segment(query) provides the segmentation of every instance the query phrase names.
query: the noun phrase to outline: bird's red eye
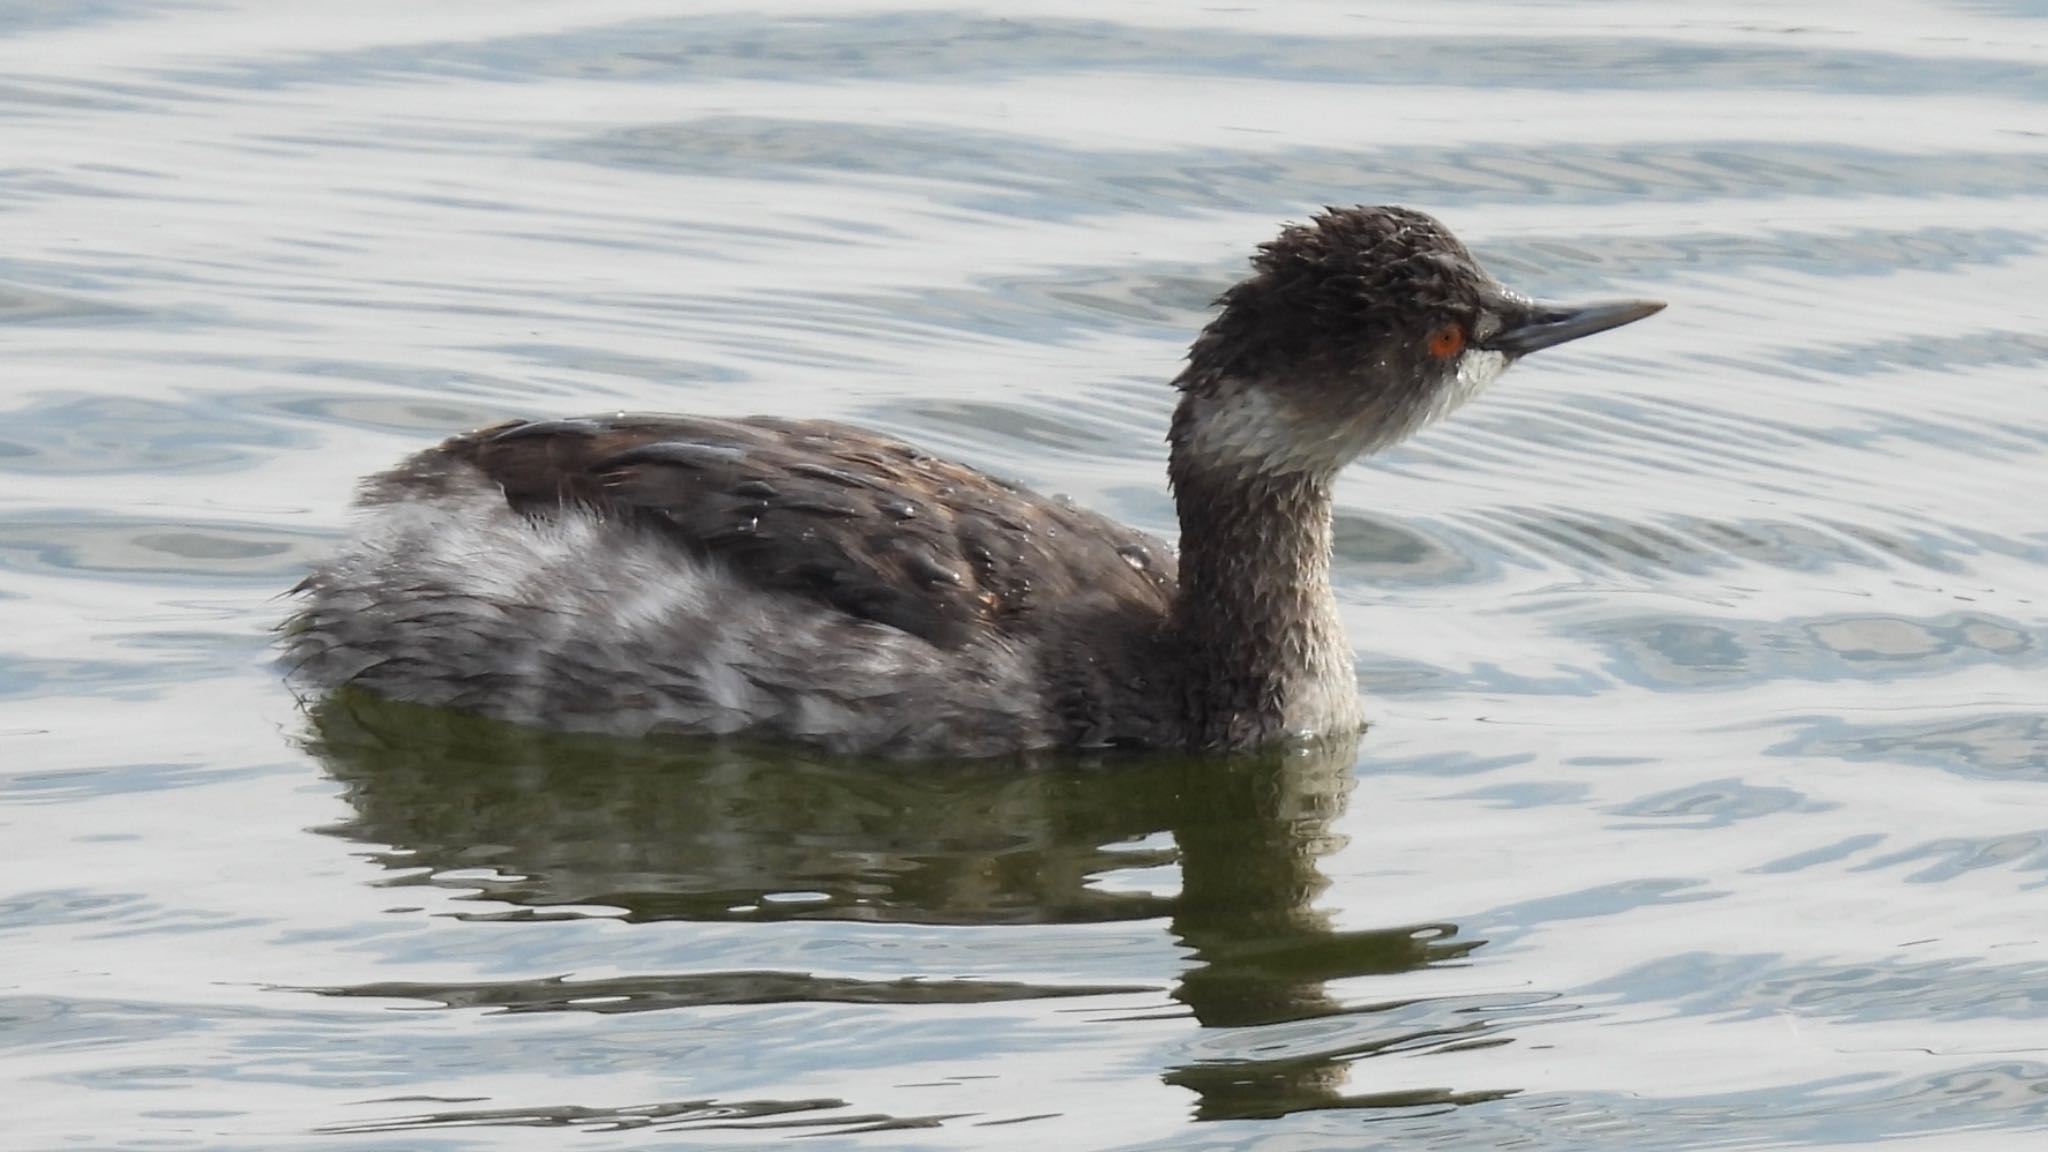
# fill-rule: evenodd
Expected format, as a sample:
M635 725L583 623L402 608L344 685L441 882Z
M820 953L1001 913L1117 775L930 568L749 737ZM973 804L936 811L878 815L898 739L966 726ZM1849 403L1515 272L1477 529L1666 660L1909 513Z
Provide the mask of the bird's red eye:
M1439 328L1430 333L1427 339L1427 348L1431 355L1439 359L1447 359L1456 355L1462 350L1465 344L1465 333L1459 325L1451 324Z

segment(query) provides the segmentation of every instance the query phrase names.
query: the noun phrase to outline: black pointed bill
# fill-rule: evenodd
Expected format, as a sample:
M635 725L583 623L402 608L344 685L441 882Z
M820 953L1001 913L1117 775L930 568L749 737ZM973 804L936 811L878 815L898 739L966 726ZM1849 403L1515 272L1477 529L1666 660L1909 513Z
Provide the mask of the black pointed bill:
M1666 306L1662 301L1630 300L1577 305L1530 304L1517 311L1509 313L1506 327L1479 343L1479 348L1519 356L1631 323L1661 311Z

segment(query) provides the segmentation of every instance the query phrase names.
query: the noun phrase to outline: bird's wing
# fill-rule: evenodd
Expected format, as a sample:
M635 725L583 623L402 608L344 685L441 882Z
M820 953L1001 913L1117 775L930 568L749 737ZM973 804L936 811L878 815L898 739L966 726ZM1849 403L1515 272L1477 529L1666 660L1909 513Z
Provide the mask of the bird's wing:
M830 422L623 415L503 424L451 439L369 484L365 497L373 502L431 490L458 461L479 469L502 488L511 508L544 516L565 505L583 505L604 516L651 529L759 587L797 594L949 647L990 631L1024 639L1046 626L1067 597L1111 597L1162 612L1172 595L1176 563L1164 543L1063 501L1048 499L886 437Z

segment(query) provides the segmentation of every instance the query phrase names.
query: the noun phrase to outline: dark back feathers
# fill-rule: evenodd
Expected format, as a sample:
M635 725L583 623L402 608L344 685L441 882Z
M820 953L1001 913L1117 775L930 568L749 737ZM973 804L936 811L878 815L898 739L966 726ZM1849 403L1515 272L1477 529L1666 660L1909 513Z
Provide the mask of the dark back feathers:
M475 467L501 487L512 509L545 517L570 504L651 530L759 587L809 597L851 615L898 628L948 648L990 632L1021 641L1047 629L1053 606L1076 596L1107 597L1164 614L1175 588L1175 558L1162 542L1057 499L1053 501L886 437L831 422L624 415L504 424L457 437L370 482L364 499L374 503L445 490L458 466Z

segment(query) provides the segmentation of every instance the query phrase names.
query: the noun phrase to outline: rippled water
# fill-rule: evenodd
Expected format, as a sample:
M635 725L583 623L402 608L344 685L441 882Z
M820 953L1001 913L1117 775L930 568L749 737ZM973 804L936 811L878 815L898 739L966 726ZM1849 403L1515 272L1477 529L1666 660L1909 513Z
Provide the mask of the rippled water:
M1148 6L1127 0L993 12L830 3L680 16L653 1L212 5L0 3L0 341L0 1126L10 1147L348 1149L741 1146L799 1137L821 1148L1361 1148L2034 1147L2048 1120L2048 9L2037 3ZM1673 302L1656 320L1536 359L1455 420L1345 477L1337 572L1375 726L1360 745L1225 764L1138 758L1023 773L985 765L884 769L781 755L551 739L348 697L302 712L264 656L278 593L340 532L351 479L445 432L496 416L620 408L829 415L864 421L1164 532L1163 384L1213 296L1280 220L1350 201L1404 201L1442 214L1508 282L1547 296L1650 294Z

